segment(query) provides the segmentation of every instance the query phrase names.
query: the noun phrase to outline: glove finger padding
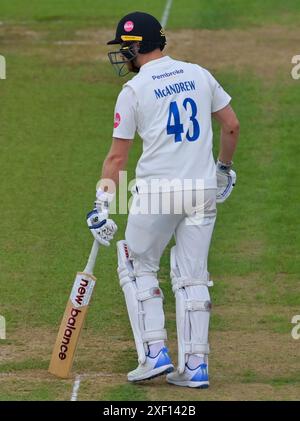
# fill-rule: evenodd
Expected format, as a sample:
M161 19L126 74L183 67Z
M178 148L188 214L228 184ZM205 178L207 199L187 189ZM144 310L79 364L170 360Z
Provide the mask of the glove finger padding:
M100 228L93 230L91 230L94 237L98 242L106 246L109 246L112 239L117 230L117 226L112 219L107 219L105 224L103 224Z
M216 202L219 203L223 203L230 195L236 182L236 175L235 171L231 169L228 173L222 171L222 172L217 170L217 191Z
M105 246L109 246L110 244L109 242L112 240L114 235L117 230L117 226L112 219L107 219L108 212L103 212L99 213L96 209L92 210L87 216L87 223L90 230L95 239L101 244Z

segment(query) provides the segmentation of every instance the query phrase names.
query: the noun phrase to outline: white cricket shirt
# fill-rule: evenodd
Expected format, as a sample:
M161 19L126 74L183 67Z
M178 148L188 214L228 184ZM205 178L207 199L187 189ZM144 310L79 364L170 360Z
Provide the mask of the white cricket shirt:
M142 66L138 74L124 85L118 97L115 108L115 115L113 137L124 139L133 139L137 130L143 142L143 151L136 168L137 186L140 192L146 190L152 184L151 191L157 191L153 180L160 180L160 186L167 185L174 180L174 190L184 189L201 188L216 188L216 173L215 164L212 152L212 143L213 135L212 130L211 113L220 110L229 104L231 98L209 72L198 65L175 60L165 57L151 61Z

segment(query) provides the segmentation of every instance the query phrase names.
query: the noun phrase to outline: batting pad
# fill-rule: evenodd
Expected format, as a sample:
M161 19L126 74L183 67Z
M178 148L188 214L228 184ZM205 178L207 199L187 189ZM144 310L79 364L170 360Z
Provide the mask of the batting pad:
M133 333L138 356L139 364L145 363L148 350L148 342L163 341L167 339L166 330L163 328L155 329L155 326L145 326L145 319L154 320L151 316L152 311L151 307L155 308L157 306L150 306L159 300L161 301L161 309L162 311L163 294L158 285L158 280L150 276L147 282L147 287L141 288L134 275L132 262L129 257L129 250L126 241L122 240L117 243L118 259L118 271L120 282L125 298L128 313Z
M211 305L208 287L209 274L204 278L182 277L176 261L176 246L171 249L171 271L172 287L176 300L176 318L178 346L178 369L179 373L183 373L185 369L185 365L188 359L188 355L193 354L199 354L206 355L209 353L208 336L208 331Z

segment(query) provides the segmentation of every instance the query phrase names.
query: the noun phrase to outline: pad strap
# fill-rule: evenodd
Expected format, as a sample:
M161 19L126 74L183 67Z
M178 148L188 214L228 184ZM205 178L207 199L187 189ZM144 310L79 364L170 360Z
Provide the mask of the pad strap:
M164 298L162 290L158 287L151 287L153 288L142 290L138 290L136 294L136 296L137 300L142 301L142 302L153 298Z
M143 332L142 337L143 342L158 341L168 340L167 339L167 334L166 329L161 329L163 330L159 330L145 331Z
M206 279L202 278L180 277L173 277L172 280L172 288L174 294L178 289L186 287L193 286L201 285L208 286L209 279L209 275L208 273Z
M209 344L197 343L191 343L187 342L186 344L185 342L185 352L188 354L203 354L208 355L210 351L209 346Z
M206 300L206 301L199 300L195 299L186 299L185 302L185 310L190 311L205 311L210 312L211 310L212 304L211 306L211 301Z

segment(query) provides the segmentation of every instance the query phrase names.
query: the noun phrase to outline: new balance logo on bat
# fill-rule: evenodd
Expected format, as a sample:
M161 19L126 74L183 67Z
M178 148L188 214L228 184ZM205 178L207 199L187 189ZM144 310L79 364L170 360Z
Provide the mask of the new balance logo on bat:
M82 311L79 308L89 305L90 298L95 284L95 280L83 275L85 274L78 273L75 279L73 287L71 292L70 299L73 305L68 316L63 335L60 345L59 350L59 359L64 361L67 357L67 354L69 346L78 326L78 319Z
M76 308L81 307L88 305L95 284L94 280L83 276L83 274L78 274L76 277L71 293L70 300L71 298L72 303Z
M59 359L64 360L67 356L68 346L70 342L73 333L76 329L76 318L81 312L81 310L72 308L70 314L70 318L69 316L60 347Z
M82 306L84 295L85 297L86 291L86 287L87 287L89 283L88 280L82 279L81 278L80 287L78 289L78 294L76 296L75 300L79 306Z

